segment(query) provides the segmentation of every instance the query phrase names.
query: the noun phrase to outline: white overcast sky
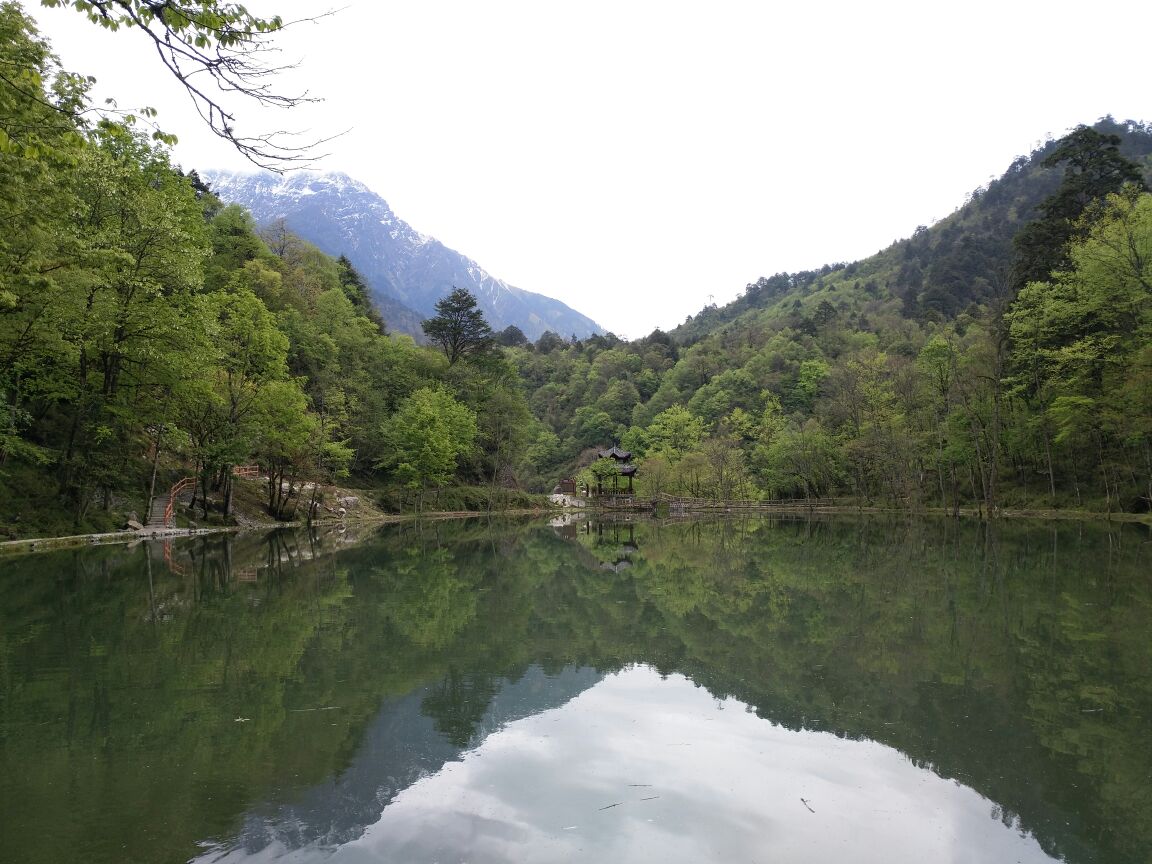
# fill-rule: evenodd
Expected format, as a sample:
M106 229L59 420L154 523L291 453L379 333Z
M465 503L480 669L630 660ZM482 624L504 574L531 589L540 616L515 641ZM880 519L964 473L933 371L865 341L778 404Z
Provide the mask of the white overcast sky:
M953 211L967 196L1041 141L1098 118L1152 120L1146 40L1152 20L1152 5L1141 0L913 2L697 2L625 0L560 3L537 0L335 0L336 14L282 33L284 58L301 64L282 81L286 92L304 88L325 101L272 116L238 105L240 131L304 129L319 137L351 129L324 148L323 170L344 171L385 197L397 215L518 287L557 297L627 339L675 326L710 302L727 303L759 276L863 258ZM181 136L174 160L187 169L244 167L225 146L202 133L181 88L167 79L154 54L129 33L104 34L70 10L48 10L26 3L68 69L97 77L99 99L113 94L122 107L156 106L162 127ZM247 3L290 19L329 8L314 0Z

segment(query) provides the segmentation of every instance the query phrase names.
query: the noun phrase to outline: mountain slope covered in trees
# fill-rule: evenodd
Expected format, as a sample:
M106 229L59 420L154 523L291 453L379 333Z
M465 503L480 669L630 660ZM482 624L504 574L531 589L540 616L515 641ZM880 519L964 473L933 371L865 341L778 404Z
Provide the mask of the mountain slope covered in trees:
M1146 183L1152 172L1152 128L1105 119L1014 161L1002 177L976 192L953 215L864 261L757 279L730 305L706 308L670 333L657 332L628 344L600 336L571 345L552 337L517 355L534 412L552 429L557 471L588 464L591 446L617 439L639 456L643 491L734 497L852 495L863 502L915 506L1071 506L1147 510L1152 497L1148 344L1152 339L1147 257L1151 234ZM1020 279L1024 264L1042 259L1060 263L1043 281ZM1032 245L1017 240L1024 227L1062 241Z
M510 454L523 455L538 427L528 412L512 366L495 350L451 366L442 351L385 332L364 280L347 259L334 259L280 226L261 234L247 211L221 202L196 175L172 167L165 146L129 123L88 120L87 80L65 73L18 4L0 3L0 64L11 71L0 84L0 216L7 227L0 243L0 533L9 536L122 527L127 512L148 513L149 498L183 475L195 476L198 518L230 518L234 466L258 463L266 476L267 510L276 518L306 515L311 503L300 491L303 480L329 481L349 474L391 482L407 496L452 480L512 485Z

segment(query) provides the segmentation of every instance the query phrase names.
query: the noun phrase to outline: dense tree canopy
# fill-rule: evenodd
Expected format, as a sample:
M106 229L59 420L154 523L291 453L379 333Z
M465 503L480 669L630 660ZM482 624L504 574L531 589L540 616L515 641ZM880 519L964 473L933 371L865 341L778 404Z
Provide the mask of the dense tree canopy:
M472 448L477 433L476 414L449 393L439 388L422 388L409 396L386 422L384 432L389 454L383 464L392 468L399 480L411 488L442 485L450 481L455 473L458 459Z
M850 495L865 503L954 509L974 505L987 514L1006 506L1060 506L1147 510L1152 502L1152 452L1148 447L1147 282L1140 272L1150 234L1144 215L1147 199L1136 163L1152 154L1152 130L1109 120L1044 146L1030 159L1022 159L954 216L863 262L760 279L730 306L705 310L677 329L623 345L550 339L512 352L528 389L529 405L557 438L549 453L555 477L588 462L588 450L618 439L639 455L639 494L663 492L761 498ZM1024 286L1014 304L1007 280L1014 236L1033 207L1071 230L1037 245L1059 269Z
M1025 226L1014 238L1017 256L1013 274L1017 287L1047 279L1054 272L1069 265L1068 244L1074 238L1083 236L1093 218L1092 208L1109 194L1120 192L1126 185L1142 191L1145 186L1139 167L1120 153L1121 138L1114 134L1102 134L1089 127L1081 126L1065 138L1043 161L1044 167L1066 166L1060 187L1038 206L1039 218Z
M490 361L449 373L439 353L386 333L362 279L346 260L334 260L275 224L262 236L245 210L221 204L199 178L171 167L165 147L129 125L103 121L90 128L77 120L85 104L85 82L63 73L18 5L0 4L0 62L0 214L7 224L0 245L0 519L8 534L116 525L127 511L148 512L148 496L185 474L197 476L197 505L203 518L228 518L234 495L233 466L257 462L268 477L267 506L274 517L296 514L305 480L329 481L352 472L384 482L411 483L408 461L395 459L405 418L431 399L436 408L408 429L433 433L447 421L443 436L428 434L438 457L415 466L426 482L441 484L454 477L516 486L526 449L542 430L530 416L511 367ZM445 311L460 311L460 332L447 337L456 357L478 358L491 342L486 325L447 300ZM113 14L115 3L86 7L96 15Z

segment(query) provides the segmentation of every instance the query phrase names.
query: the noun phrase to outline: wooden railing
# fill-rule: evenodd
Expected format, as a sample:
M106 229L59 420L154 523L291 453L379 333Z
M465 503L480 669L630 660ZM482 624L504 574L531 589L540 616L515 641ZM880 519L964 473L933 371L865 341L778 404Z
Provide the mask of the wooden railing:
M196 477L185 477L172 486L168 494L168 500L165 508L163 520L165 528L171 527L177 496L190 488L195 489L197 482ZM260 477L260 465L245 465L243 466L234 466L231 471L234 476L246 478Z
M171 523L174 511L177 495L189 488L195 489L197 481L195 477L185 477L172 486L170 491L167 504L164 515L164 523L165 527L171 527Z

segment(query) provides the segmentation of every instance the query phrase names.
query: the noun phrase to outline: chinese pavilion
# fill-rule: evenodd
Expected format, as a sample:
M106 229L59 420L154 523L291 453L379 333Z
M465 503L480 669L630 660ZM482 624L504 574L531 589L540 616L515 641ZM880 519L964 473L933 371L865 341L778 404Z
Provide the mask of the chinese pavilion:
M636 466L631 464L632 454L613 445L610 449L598 451L598 458L610 458L616 463L616 473L613 477L613 493L619 493L619 477L626 477L628 481L627 493L631 494L633 490L633 478L636 472ZM603 495L603 490L599 489L599 493Z

